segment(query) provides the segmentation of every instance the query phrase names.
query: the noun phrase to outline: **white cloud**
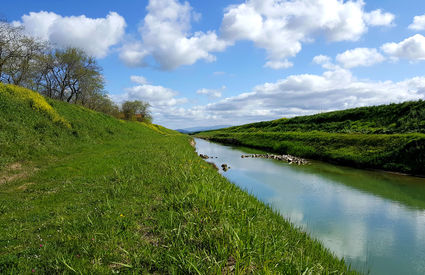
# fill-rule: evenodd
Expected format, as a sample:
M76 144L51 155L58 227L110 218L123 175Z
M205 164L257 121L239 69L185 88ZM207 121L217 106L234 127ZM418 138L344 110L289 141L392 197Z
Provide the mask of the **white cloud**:
M322 0L318 1L306 0L285 1L281 0L247 0L243 3L238 5L232 5L226 8L220 29L221 33L220 37L213 31L201 32L191 32L191 20L199 20L200 15L193 12L192 8L188 2L181 3L180 0L150 0L147 8L148 12L139 30L141 37L141 41L131 42L122 48L120 57L128 66L145 66L144 58L151 55L163 70L172 70L183 65L191 65L200 60L210 62L216 60L212 53L223 51L229 46L241 40L253 41L255 46L266 50L267 60L264 66L275 69L289 68L293 65L288 59L297 55L302 50L302 44L312 42L315 37L324 36L330 41L356 41L368 30L368 26L388 26L393 24L394 14L377 10L370 12L365 12L363 0L348 1L334 0Z
M183 98L175 98L178 94L177 92L165 87L145 84L144 85L140 85L125 89L127 93L125 95L128 100L143 100L148 102L154 107L173 106L179 104L185 103L187 100Z
M204 125L231 124L240 124L258 121L318 113L322 111L328 111L358 107L421 99L425 99L425 77L417 77L398 82L388 81L374 81L360 80L354 77L349 71L336 66L334 70L327 70L321 75L309 74L293 75L272 83L267 83L254 87L250 92L242 93L236 96L226 98L214 103L187 108L183 108L176 105L158 112L156 116L157 122L172 128L186 127Z
M127 100L142 100L148 102L155 108L168 107L177 105L182 104L187 102L187 98L175 98L178 94L177 92L171 89L160 86L146 84L134 86L126 89L124 94L117 96L113 96L113 100L120 102Z
M226 42L218 38L217 34L214 31L190 33L191 21L199 19L200 15L194 13L188 2L182 4L177 0L150 0L147 9L148 12L144 19L143 25L139 29L142 39L142 41L125 45L121 51L120 57L127 65L134 66L144 65L143 60L147 55L152 55L161 68L165 70L171 70L183 65L191 65L201 59L205 60L209 62L214 61L215 57L210 53L223 51L228 46Z
M390 55L393 59L397 59L401 58L403 59L407 59L411 61L416 61L425 60L425 36L417 34L404 40L398 43L388 43L384 44L381 48L386 54Z
M142 76L138 76L132 75L134 76L130 76L131 83L132 82L133 82L137 84L143 85L148 84L148 82L146 78Z
M175 106L186 103L188 100L185 98L178 98L178 92L168 88L158 85L153 85L147 84L148 82L145 77L139 76L131 76L130 79L132 82L140 84L129 88L126 88L124 93L119 95L111 95L111 97L115 102L120 103L127 101L140 100L150 103L152 112L155 122L162 123L161 119L165 116L169 115L172 116L173 114L173 110L179 109Z
M206 112L221 118L230 117L232 121L245 122L276 118L286 116L300 115L318 112L322 110L332 110L411 100L425 97L425 78L421 77L395 83L391 81L379 82L361 81L354 78L348 70L339 69L334 71L327 71L322 75L314 75L310 74L290 76L274 83L267 83L255 87L252 91L205 106Z
M131 43L126 43L120 50L119 56L122 61L129 67L141 67L146 66L146 62L145 64L144 59L148 54L149 56L149 52L143 48L143 45L139 42L133 42Z
M415 16L413 20L413 23L408 26L409 29L416 30L425 30L425 14L420 16Z
M391 25L395 15L377 10L368 13L364 11L364 2L360 0L356 1L324 0L319 1L305 0L282 1L278 0L249 0L239 5L232 5L226 9L222 23L221 30L222 36L230 43L234 43L239 40L246 40L253 41L256 46L266 50L268 60L265 66L277 69L291 67L288 58L296 56L302 50L302 43L311 42L314 37L321 35L325 36L330 41L357 41L367 30L367 26Z
M266 67L274 69L284 69L289 68L293 66L293 63L288 61L289 60L284 60L282 61L267 61L264 67Z
M340 69L340 67L332 62L332 58L328 56L324 55L318 55L313 58L312 62L316 64L320 65L324 68L329 70L333 70Z
M348 68L352 68L362 66L371 66L375 64L383 62L386 58L381 54L374 48L355 48L357 49L348 50L336 56L336 61L340 63L343 67Z
M219 89L205 89L207 88L200 89L196 91L197 94L206 95L212 98L220 98L222 96L222 92L227 88L224 86L223 86Z
M331 59L332 60L329 56L322 55L318 55L313 58L313 62L320 65L331 63Z
M108 54L110 47L119 43L124 34L126 25L124 18L115 12L111 12L104 18L89 18L84 15L66 17L50 12L42 11L40 12L31 12L27 15L22 16L21 21L15 21L11 23L17 26L23 26L26 32L31 35L48 41L59 47L77 47L82 49L88 54L100 58L104 57Z
M393 14L389 13L383 13L381 9L379 9L373 11L369 13L365 13L364 15L364 19L367 24L371 26L392 26L394 21L395 17Z

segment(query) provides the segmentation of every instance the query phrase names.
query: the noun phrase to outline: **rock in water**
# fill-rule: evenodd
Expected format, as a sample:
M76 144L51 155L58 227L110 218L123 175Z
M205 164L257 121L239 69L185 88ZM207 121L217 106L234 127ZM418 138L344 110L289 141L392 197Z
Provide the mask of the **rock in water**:
M251 155L241 155L241 158L250 158L248 157L255 158L262 158L273 159L282 161L286 161L290 164L295 163L299 165L309 164L308 163L308 161L304 159L296 157L289 155L284 155L264 154L253 154ZM230 167L226 168L229 169Z
M209 156L202 154L198 155L203 159L209 159Z

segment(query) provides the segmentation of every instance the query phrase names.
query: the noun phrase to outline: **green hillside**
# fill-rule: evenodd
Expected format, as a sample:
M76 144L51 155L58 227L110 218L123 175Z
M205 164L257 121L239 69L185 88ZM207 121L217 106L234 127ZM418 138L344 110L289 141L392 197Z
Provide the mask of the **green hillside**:
M189 137L156 125L124 121L74 105L43 98L36 93L19 87L0 84L0 274L60 273L108 274L113 273L197 274L256 273L312 273L350 273L343 261L337 259L319 243L297 229L275 212L229 182L212 167L199 158L189 142Z
M197 136L221 142L249 146L277 152L353 166L391 170L415 174L425 175L425 101L403 103L369 107L365 107L306 116L255 123L212 131L198 133Z

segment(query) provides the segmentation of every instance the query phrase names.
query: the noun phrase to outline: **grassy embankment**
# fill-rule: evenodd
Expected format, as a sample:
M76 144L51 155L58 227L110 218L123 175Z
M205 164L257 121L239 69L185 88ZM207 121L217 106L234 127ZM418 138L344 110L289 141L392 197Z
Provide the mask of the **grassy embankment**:
M0 85L0 273L92 273L105 274L113 272L140 273L166 273L197 274L234 272L283 273L349 273L344 262L335 258L318 242L296 229L279 215L229 182L198 157L190 145L188 136L154 125L123 121L77 106L44 98L33 92L17 87Z
M199 137L221 142L258 148L274 152L327 161L357 167L363 167L390 170L421 175L425 175L425 101L418 101L399 104L394 104L370 107L365 107L286 119L255 123L212 131L207 131L195 134Z

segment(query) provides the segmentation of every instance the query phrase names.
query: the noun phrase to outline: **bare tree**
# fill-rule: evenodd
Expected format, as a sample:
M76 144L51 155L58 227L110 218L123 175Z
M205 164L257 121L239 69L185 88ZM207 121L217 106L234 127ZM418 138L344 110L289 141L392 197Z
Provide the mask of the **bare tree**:
M44 54L47 44L30 37L24 35L22 28L15 27L5 22L0 22L0 80L7 83L24 86L33 87L33 80L35 79L36 69L36 62L37 57Z
M9 77L9 82L18 85L25 86L30 88L34 87L34 81L38 70L36 61L38 57L43 55L46 48L46 44L35 40L35 39L27 37L23 37L19 42L21 45L20 50L17 54L12 60L14 62L10 62L6 65L5 72Z
M71 51L72 59L75 63L69 79L69 91L67 102L82 103L80 104L85 105L85 103L90 96L96 94L103 94L104 84L103 77L101 73L101 68L97 64L94 58L88 56L80 51Z
M15 27L5 22L0 22L0 79L4 82L11 82L11 81L8 75L5 75L5 69L7 65L13 63L13 59L15 59L20 56L22 48L22 44L20 42L24 37L23 33L21 28Z
M47 42L43 42L26 35L21 27L15 27L0 17L0 82L23 86L35 90L48 97L76 104L82 105L91 109L118 116L119 110L118 106L112 102L104 89L104 80L101 67L97 64L96 60L77 48L57 49L50 48ZM141 101L128 102L125 108L127 118L133 120L148 121L152 120L149 110L149 104Z
M34 80L35 86L35 90L39 91L42 94L48 97L53 98L57 98L56 89L56 79L53 75L55 64L55 59L53 53L46 53L48 54L38 56L35 62L38 69Z

